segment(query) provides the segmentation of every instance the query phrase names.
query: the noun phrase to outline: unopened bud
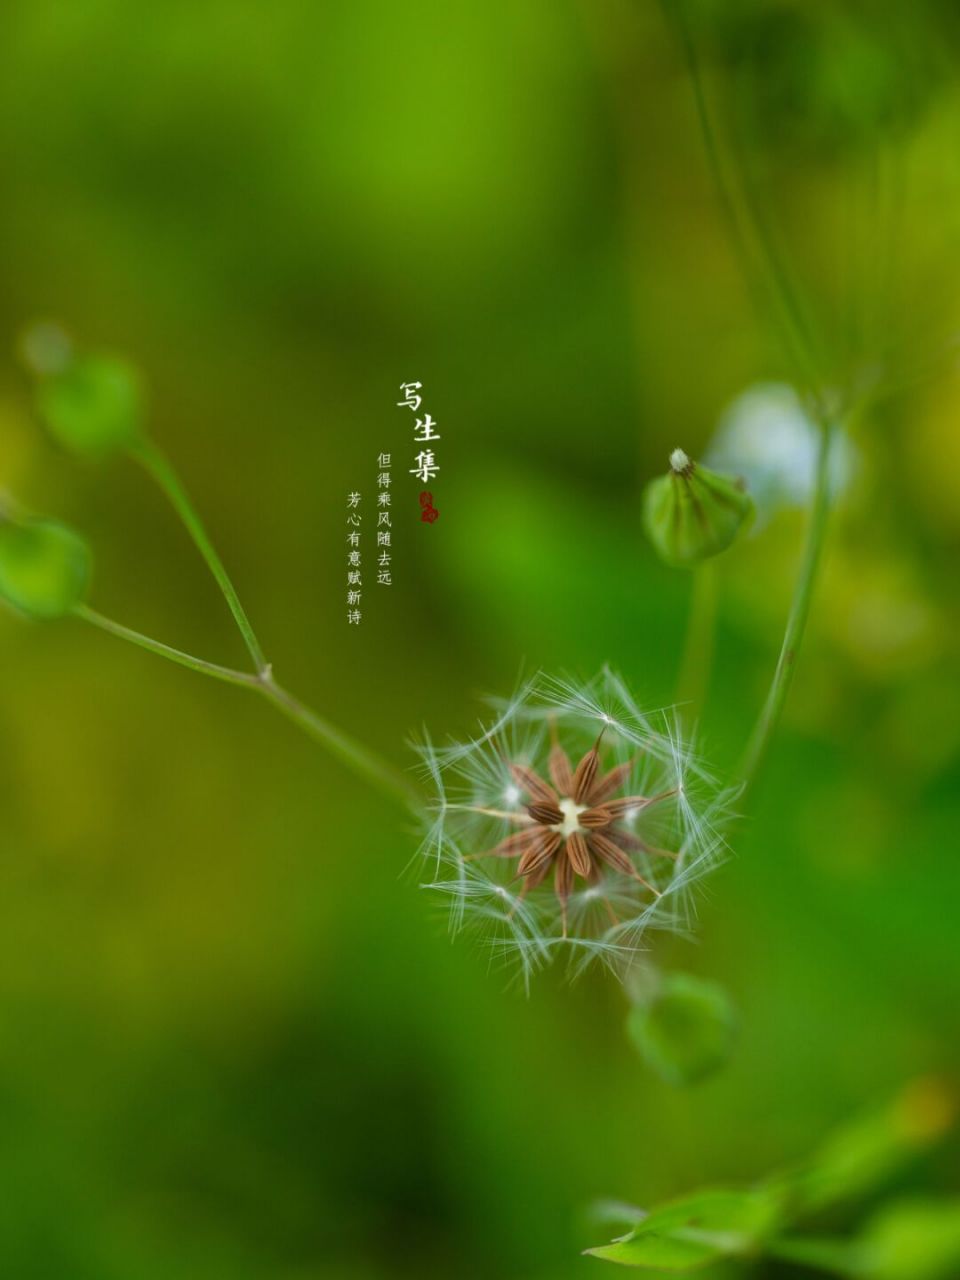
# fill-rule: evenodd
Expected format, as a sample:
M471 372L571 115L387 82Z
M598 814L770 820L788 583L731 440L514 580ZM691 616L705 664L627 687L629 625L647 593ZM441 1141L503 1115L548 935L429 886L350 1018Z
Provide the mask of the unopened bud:
M714 472L692 461L682 449L677 448L670 454L670 472L648 483L643 498L643 513L645 528L654 546L664 561L674 567L691 568L726 549L753 516L754 504L742 483Z
M69 360L62 368L39 379L36 396L38 412L44 424L59 443L72 452L87 457L103 457L135 443L140 436L143 412L140 380L135 368L117 357L81 355Z
M27 616L44 620L58 618L68 613L84 599L90 579L92 558L87 544L68 527L54 520L32 518L22 521L0 520L0 599Z

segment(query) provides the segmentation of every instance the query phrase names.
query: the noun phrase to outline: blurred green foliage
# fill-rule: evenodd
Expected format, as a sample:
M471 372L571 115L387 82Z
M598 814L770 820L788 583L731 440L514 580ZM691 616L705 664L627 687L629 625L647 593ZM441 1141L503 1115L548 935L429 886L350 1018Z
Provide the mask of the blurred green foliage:
M707 1269L708 1276L718 1274L711 1265L731 1258L754 1262L766 1255L854 1280L950 1280L960 1262L960 1204L955 1201L933 1204L896 1203L883 1206L868 1224L861 1239L827 1238L791 1233L817 1214L884 1186L891 1176L944 1135L954 1120L955 1100L934 1080L917 1081L891 1104L841 1129L806 1163L745 1190L711 1190L696 1192L638 1217L631 1231L610 1244L587 1251L601 1259L647 1270L678 1272Z
M393 811L259 704L68 621L43 628L0 614L0 1261L18 1278L364 1280L382 1276L577 1277L599 1268L577 1251L598 1237L576 1212L600 1194L651 1204L790 1162L845 1115L919 1072L957 1073L960 752L957 549L960 542L960 386L953 367L960 255L958 25L952 4L709 2L690 10L722 136L792 277L829 378L873 394L855 436L861 466L843 497L785 725L730 862L707 885L693 945L660 939L654 960L721 983L734 994L742 1030L728 1068L682 1093L646 1072L623 1033L623 993L597 973L571 989L548 975L525 1001L483 951L449 943L442 914L403 874L414 844ZM690 583L656 561L641 534L639 491L678 445L701 457L725 405L753 383L791 378L765 310L753 307L709 180L675 32L657 8L622 0L386 4L8 0L0 12L1 330L0 487L89 535L97 560L96 607L165 641L239 666L243 649L201 563L145 477L121 461L86 470L38 431L13 348L26 323L49 316L92 350L123 350L150 378L152 432L180 465L284 683L402 764L410 729L470 731L481 693L512 688L520 664L589 673L610 660L651 708L672 701ZM785 510L724 557L716 675L702 725L707 757L729 769L768 682L795 566L803 514ZM397 387L421 378L443 437L436 526L397 519L394 583L349 633L343 619L343 499L352 487L373 491L377 453L413 454ZM887 1193L936 1205L957 1194L960 1148L951 1139L892 1177ZM907 1210L882 1229L918 1238ZM796 1274L773 1260L760 1275Z

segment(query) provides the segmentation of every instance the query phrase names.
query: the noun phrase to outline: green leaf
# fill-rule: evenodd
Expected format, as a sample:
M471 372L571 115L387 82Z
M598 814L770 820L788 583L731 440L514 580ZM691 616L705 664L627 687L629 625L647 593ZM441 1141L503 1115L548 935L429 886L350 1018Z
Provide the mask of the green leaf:
M22 613L37 619L54 619L67 613L84 598L91 575L92 558L86 543L73 531L54 520L32 519L21 523L0 523L0 597Z
M704 1080L725 1064L731 1053L736 1031L736 1017L728 997L719 985L684 974L665 975L656 994L648 1001L634 1007L628 1017L628 1034L648 1066L668 1083L685 1086Z
M918 1200L896 1202L879 1211L862 1237L861 1247L864 1264L861 1274L869 1280L954 1280L960 1273L960 1199L941 1201Z
M723 1260L766 1255L856 1280L955 1280L960 1273L960 1200L901 1202L879 1212L861 1238L849 1240L781 1236L793 1219L870 1189L918 1151L930 1145L950 1127L954 1113L954 1096L936 1079L917 1080L883 1110L842 1129L826 1143L817 1157L800 1168L747 1191L702 1191L653 1211L618 1241L586 1251L599 1258L652 1271L679 1272L722 1266ZM697 987L709 985L677 974L664 986Z
M629 1235L609 1245L592 1248L585 1252L602 1259L640 1268L681 1272L703 1267L726 1258L747 1256L758 1252L767 1238L778 1229L780 1222L780 1198L772 1190L706 1190L652 1211Z
M833 1134L811 1159L779 1180L793 1199L795 1217L864 1195L882 1184L920 1152L934 1143L950 1127L954 1118L955 1104L952 1094L937 1080L924 1078L913 1082L891 1103L882 1109L856 1119Z
M37 390L37 406L42 420L57 440L70 451L89 457L102 457L134 443L140 436L143 410L140 381L136 370L126 362L110 355L74 359L63 371L41 380Z

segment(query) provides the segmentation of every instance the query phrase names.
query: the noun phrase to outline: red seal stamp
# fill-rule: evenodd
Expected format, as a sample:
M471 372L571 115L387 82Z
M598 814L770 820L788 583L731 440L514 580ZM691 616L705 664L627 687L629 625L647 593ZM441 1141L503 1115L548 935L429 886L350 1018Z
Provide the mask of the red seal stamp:
M419 501L422 509L421 518L421 522L434 523L440 514L433 505L433 496L431 492L427 491L422 491L419 496Z

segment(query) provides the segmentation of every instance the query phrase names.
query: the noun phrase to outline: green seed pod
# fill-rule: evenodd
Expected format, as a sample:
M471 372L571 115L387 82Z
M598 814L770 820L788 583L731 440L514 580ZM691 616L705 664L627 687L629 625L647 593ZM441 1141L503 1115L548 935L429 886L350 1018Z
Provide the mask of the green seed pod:
M648 483L643 498L643 517L646 530L654 546L664 561L674 567L691 568L726 549L754 514L754 502L739 482L716 473L693 462L683 450L678 448L670 455L670 472Z
M142 419L142 391L136 370L124 361L112 356L82 356L72 360L61 370L41 379L37 388L37 407L42 420L51 433L64 447L79 455L98 458L135 443L140 436Z
M44 620L55 619L68 613L83 600L91 577L92 557L87 544L73 531L59 522L45 519L29 519L23 522L0 522L0 598L28 617Z

